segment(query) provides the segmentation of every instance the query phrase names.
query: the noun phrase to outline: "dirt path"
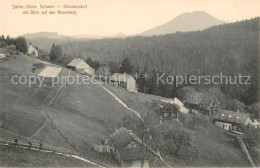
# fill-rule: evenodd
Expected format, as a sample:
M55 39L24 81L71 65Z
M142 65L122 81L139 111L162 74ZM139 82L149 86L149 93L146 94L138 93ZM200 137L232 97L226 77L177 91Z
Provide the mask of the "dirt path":
M40 150L39 146L31 146L30 148L28 144L20 143L15 144L14 142L9 141L2 139L0 139L0 145L10 146L14 146L20 148L28 149L31 150L35 150L40 152L51 153L59 155L64 155L62 156L70 157L80 160L89 164L92 164L94 166L101 167L103 168L105 166L102 166L89 160L84 158L77 155L72 154L60 151L59 148L51 147L53 148L47 147L49 148L44 147L41 149Z
M121 104L121 105L135 114L138 118L142 119L142 118L139 112L136 111L128 107L128 105L126 104L118 97L110 91L97 81L96 81L99 85L100 86L105 90L116 99L117 102Z

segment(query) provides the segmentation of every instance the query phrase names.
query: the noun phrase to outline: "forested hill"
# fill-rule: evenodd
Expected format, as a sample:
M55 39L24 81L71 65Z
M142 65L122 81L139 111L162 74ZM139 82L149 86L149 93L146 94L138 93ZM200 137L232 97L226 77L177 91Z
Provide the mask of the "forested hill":
M174 75L186 74L201 75L206 74L210 75L222 72L227 75L248 74L252 76L252 80L254 86L247 86L244 88L238 88L243 90L243 94L237 96L245 96L245 94L256 94L256 89L258 85L259 69L259 17L253 19L244 21L216 26L201 31L197 31L184 33L178 33L148 37L130 37L123 39L109 39L85 41L76 41L62 42L63 52L75 57L80 57L85 58L90 57L94 60L99 60L102 62L114 61L119 64L127 56L134 68L141 70L145 68L149 71L155 70L167 72ZM41 48L39 42L37 45Z

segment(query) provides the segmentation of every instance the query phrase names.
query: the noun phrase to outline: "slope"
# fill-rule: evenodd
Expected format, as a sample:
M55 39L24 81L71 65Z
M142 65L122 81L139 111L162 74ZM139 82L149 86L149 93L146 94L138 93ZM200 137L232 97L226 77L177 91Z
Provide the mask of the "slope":
M24 76L34 75L32 71L32 65L37 62L30 57L19 55L12 55L4 61L0 63L1 83L0 95L1 103L1 123L0 128L14 134L19 140L22 138L29 139L33 135L32 140L41 141L45 144L65 149L77 154L81 155L96 161L107 163L113 165L117 164L109 155L93 152L93 145L102 143L100 141L115 130L117 121L124 115L131 112L127 110L119 104L104 90L99 86L95 84L80 84L74 83L68 84L61 89L53 103L49 107L47 113L45 106L53 97L63 83L56 84L52 88L52 80L45 78L43 87L39 87L39 82L30 87L26 84L12 84L11 80L13 75ZM60 77L68 75L68 70L63 67ZM1 131L2 138L12 138L15 136L8 136ZM76 75L75 73L71 73L71 77ZM37 132L42 126L43 129ZM50 119L46 121L46 116Z

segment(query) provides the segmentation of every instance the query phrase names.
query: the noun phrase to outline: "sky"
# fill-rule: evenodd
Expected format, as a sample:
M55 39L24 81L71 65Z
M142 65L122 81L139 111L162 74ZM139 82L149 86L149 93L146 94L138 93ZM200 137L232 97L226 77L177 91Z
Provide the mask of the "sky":
M171 20L175 17L183 13L195 11L204 11L210 14L216 18L228 22L233 22L245 19L249 19L253 17L260 16L260 0L0 0L0 34L9 35L13 37L27 33L44 32L57 32L62 35L75 35L92 34L108 36L120 33L127 35L135 35L165 23ZM12 5L21 5L25 6L28 5L53 5L57 6L68 5L87 5L87 8L83 9L77 9L77 15L49 15L24 14L22 13L28 9L12 9ZM66 9L58 8L61 10L76 10L74 9ZM40 11L47 9L37 9Z

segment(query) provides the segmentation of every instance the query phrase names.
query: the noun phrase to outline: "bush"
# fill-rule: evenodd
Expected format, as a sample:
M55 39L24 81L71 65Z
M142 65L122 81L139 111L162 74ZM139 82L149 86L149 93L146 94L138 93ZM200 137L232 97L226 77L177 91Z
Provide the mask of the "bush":
M250 147L256 147L260 146L260 130L258 129L251 128L251 129L248 130L250 131L245 131L244 135L243 133L243 138Z
M0 47L3 48L4 48L8 45L3 41L0 42Z
M12 45L7 46L6 49L14 51L16 51L16 46L11 44Z
M210 121L210 119L204 116L200 115L191 115L187 116L187 117L185 121L184 126L190 129L195 129L208 128L208 126L212 124Z
M32 72L35 72L35 70L43 68L45 65L42 63L35 63L31 66L34 66L32 68Z

